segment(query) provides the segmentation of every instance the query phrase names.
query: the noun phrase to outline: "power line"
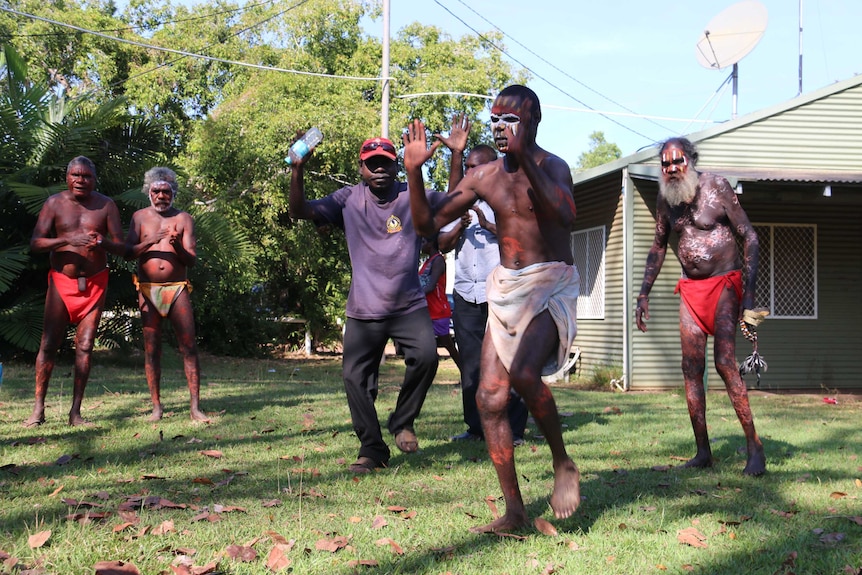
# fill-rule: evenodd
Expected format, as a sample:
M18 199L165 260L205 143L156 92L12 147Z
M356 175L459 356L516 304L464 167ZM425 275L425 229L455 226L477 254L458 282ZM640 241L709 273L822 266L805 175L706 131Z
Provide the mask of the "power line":
M589 109L595 111L595 108L577 98L556 85L552 82L526 65L499 46L496 45L493 41L470 25L438 0L433 0L437 4L466 27L473 32L481 39L509 58L516 63L526 69L553 88L576 102ZM596 111L600 115L609 121L641 137L652 141L653 139L603 113Z
M139 42L105 34L92 30L23 12L0 6L1 10L21 16L50 23L55 25L69 28L115 41L133 45L144 48L222 63L270 71L289 73L293 74L336 79L364 81L376 81L389 80L393 78L373 77L360 77L328 74L261 65L213 57Z
M596 90L555 65L501 29L496 25L474 9L466 4L463 0L457 0L462 5L526 51L561 74L602 98L630 113L630 116L646 119L658 127L669 131L667 127L652 121L650 116L640 114ZM613 113L607 112L609 115Z
M700 121L706 123L715 123L710 120L700 120L697 118L692 119L660 116L650 116L632 112L628 113L622 112L603 111L599 110L582 108L576 108L546 104L542 104L542 109L553 109L586 113L591 113L605 115L612 115L669 121L682 122L695 122ZM426 92L407 94L394 96L399 99L409 99L427 96L451 96L474 97L493 101L494 97L486 94L480 94L464 92L450 91L436 91L434 92Z
M163 27L170 24L175 24L211 18L211 17L246 11L250 9L272 3L278 0L266 0L266 1L236 9L212 12L200 16L196 16L188 18L182 18L174 20L160 21L157 25ZM62 32L45 32L47 33L29 34L11 34L2 36L9 38L33 38L55 36L63 34ZM106 33L111 32L131 32L143 29L149 29L145 24L138 26L129 26L121 28L105 29L98 30L98 32ZM297 6L308 0L305 0L296 5Z
M275 18L308 2L308 0L300 0L299 2L263 20L242 29L230 35L230 37L235 37L240 35ZM145 75L165 67L171 66L177 62L188 56L180 56L172 60L159 64L147 70L145 70L126 79L118 82L114 84L115 86ZM202 50L206 50L216 45L215 42L203 47ZM254 6L259 6L270 2L265 2Z

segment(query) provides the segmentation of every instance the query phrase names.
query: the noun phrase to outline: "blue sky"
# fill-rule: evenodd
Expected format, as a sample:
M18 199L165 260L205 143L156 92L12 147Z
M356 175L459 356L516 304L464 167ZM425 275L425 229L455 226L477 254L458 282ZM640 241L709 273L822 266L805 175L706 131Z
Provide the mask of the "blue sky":
M498 28L506 34L506 48L511 57L534 72L528 85L536 91L543 104L543 120L539 130L538 143L575 166L579 155L588 149L590 132L603 131L608 141L618 144L625 156L668 136L695 132L732 118L732 91L729 81L722 93L719 88L731 72L731 68L708 70L697 61L695 45L709 22L739 0L696 0L692 2L647 3L640 0L612 0L598 3L572 0L390 0L391 35L412 21L439 27L454 38ZM739 62L737 114L741 116L797 97L799 87L800 5L802 13L802 85L804 94L862 72L862 34L857 30L862 19L862 2L853 0L760 0L769 15L764 35L752 51ZM382 19L362 23L367 33L382 36ZM655 117L651 119L614 115L607 118L593 112L577 111L587 109ZM394 137L400 127L389 126Z

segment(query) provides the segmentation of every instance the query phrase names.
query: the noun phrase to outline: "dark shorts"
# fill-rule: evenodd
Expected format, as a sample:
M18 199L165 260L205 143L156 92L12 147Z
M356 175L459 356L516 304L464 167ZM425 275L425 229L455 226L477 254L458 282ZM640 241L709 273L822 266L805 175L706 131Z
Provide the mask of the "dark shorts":
M450 318L444 318L440 319L432 320L434 332L435 337L440 337L445 336L450 334L449 326L450 324Z

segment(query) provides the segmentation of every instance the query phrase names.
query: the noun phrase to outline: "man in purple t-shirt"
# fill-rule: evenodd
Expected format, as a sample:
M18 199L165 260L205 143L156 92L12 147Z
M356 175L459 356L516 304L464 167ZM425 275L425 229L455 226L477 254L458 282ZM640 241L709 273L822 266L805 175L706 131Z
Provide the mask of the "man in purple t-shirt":
M346 311L347 320L343 345L343 379L354 429L361 443L358 460L348 467L352 473L366 473L389 464L390 450L383 438L375 406L380 363L387 342L390 338L404 351L406 371L395 409L390 415L387 428L395 437L396 446L405 453L417 452L418 443L413 427L437 370L438 362L435 339L425 297L417 271L421 241L413 227L407 184L396 180L398 169L396 147L387 138L371 138L361 145L359 159L360 184L342 188L319 200L306 201L304 189L304 166L310 155L292 163L289 208L291 217L335 225L344 230L352 267L352 276ZM445 195L426 191L430 202L435 205Z

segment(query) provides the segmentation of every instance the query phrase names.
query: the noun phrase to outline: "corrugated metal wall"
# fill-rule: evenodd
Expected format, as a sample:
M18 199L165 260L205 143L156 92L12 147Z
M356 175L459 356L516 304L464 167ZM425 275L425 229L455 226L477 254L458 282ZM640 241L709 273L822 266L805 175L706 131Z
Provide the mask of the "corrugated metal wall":
M862 353L862 260L862 206L859 202L859 189L848 199L849 190L836 191L832 198L823 198L817 189L810 191L810 201L806 203L790 203L760 200L760 187L749 192L747 188L741 199L750 219L756 224L763 223L815 224L817 228L817 260L818 316L816 320L802 319L768 319L758 329L759 350L770 366L762 380L762 389L779 389L862 388L860 361ZM738 337L738 360L752 348Z
M781 113L698 142L701 165L716 167L825 170L857 172L862 168L862 86L857 86Z
M673 293L682 270L675 255L676 245L670 245L660 273L649 295L650 318L647 322L647 332L643 333L634 327L632 334L632 375L630 385L632 389L678 387L683 383L681 371L681 352L679 336L679 297ZM634 306L641 287L647 255L654 239L655 219L654 214L658 190L657 183L643 180L635 180L634 209L634 237L631 305Z
M748 184L740 201L754 224L815 224L817 228L818 319L769 319L758 328L759 350L770 366L761 381L761 389L862 389L859 361L862 348L862 261L862 195L858 186L841 188L833 192L833 198L823 198L814 186L801 193L794 184ZM675 387L682 386L680 342L678 332L679 298L673 291L681 270L673 249L669 249L664 265L650 295L650 319L647 333L633 332L632 389ZM633 285L635 298L640 287L645 259L653 238L655 206L657 187L653 182L638 181L638 192L635 196L635 235ZM724 386L712 364L712 338L708 339L707 386ZM743 360L751 351L751 345L738 334L737 341L737 361ZM745 379L754 387L756 379L752 374Z
M815 175L809 182L745 181L741 202L753 223L817 224L818 319L814 320L767 320L758 330L760 351L770 364L760 386L765 389L862 389L859 360L862 349L862 197L862 185L832 183L832 198L823 198ZM700 151L699 165L722 175L722 170L764 169L779 175L772 180L781 180L781 170L822 174L837 173L862 175L862 82L855 78L778 107L733 126L719 127L692 135ZM623 304L633 309L641 285L646 257L654 237L657 183L648 179L633 179L630 264L631 293L623 300L624 244L620 170L613 167L611 172L578 183L575 190L578 207L578 229L608 224L606 267L606 319L579 321L578 344L582 347L584 372L610 362L621 362L627 321L633 321L633 315L624 313ZM671 244L661 272L651 292L647 334L631 329L630 389L673 388L683 386L679 334L679 298L673 292L681 271L675 252L677 246ZM724 386L713 367L712 338L708 342L707 386ZM640 153L628 158L630 166L658 163L653 154ZM742 360L751 350L750 344L738 334L737 360ZM843 182L860 181L855 176Z
M622 312L621 307L623 283L623 231L621 201L621 178L619 173L614 173L606 177L594 180L576 190L575 198L577 211L576 230L600 226L606 226L605 279L605 319L578 319L578 333L575 344L581 348L581 361L578 371L578 376L587 377L597 368L611 365L622 366Z

